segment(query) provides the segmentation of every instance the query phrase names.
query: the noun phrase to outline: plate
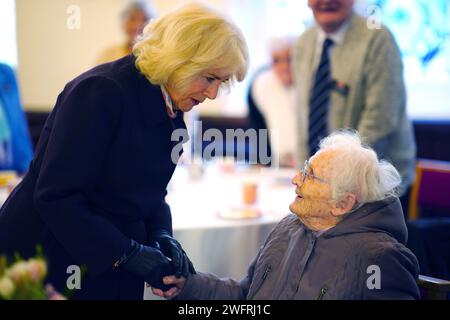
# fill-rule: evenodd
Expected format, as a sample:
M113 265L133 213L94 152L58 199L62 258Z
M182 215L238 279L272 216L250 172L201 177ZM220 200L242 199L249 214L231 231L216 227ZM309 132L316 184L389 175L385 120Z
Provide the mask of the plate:
M261 215L260 211L258 209L251 207L228 207L230 208L226 208L219 210L219 216L224 219L233 219L237 220L242 219L252 219L260 217Z

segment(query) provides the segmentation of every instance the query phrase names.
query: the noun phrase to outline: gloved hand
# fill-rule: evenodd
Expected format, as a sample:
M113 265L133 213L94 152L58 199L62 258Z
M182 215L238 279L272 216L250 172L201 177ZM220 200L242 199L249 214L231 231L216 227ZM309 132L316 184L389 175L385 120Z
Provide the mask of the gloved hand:
M175 285L165 285L162 280L165 275L174 275L174 269L168 258L158 249L140 244L133 240L131 240L132 244L132 248L130 252L123 257L119 263L120 266L139 277L145 281L154 288L158 288L164 291L166 291Z
M174 275L178 278L181 276L187 278L190 273L195 274L196 272L192 263L187 256L180 243L176 240L165 230L163 230L153 233L151 239L158 244L160 249L166 256L170 258L174 269Z

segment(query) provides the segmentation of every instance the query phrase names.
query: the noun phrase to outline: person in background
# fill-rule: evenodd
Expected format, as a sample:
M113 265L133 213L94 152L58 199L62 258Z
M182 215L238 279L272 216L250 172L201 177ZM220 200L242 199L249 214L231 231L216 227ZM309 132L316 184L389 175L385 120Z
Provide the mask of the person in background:
M56 104L46 123L28 172L6 201L0 212L0 255L20 253L24 258L35 255L35 244L40 244L48 261L48 280L58 292L70 291L70 299L143 299L144 282L163 289L162 276L168 274L187 276L195 271L183 248L172 236L172 221L170 208L165 200L167 186L176 167L180 152L173 152L180 143L173 141L174 133L187 133L182 115L207 99L215 99L220 89L244 78L248 68L248 52L246 42L239 28L214 10L199 4L192 4L180 7L149 23L140 39L133 48L133 54L112 62L95 67L70 81L58 97ZM66 283L77 280L79 285L68 288Z
M401 181L398 171L389 163L379 159L373 149L362 144L361 139L356 132L336 132L322 140L317 151L305 164L303 169L292 179L295 186L295 199L290 205L291 214L280 221L271 232L248 269L247 275L240 281L225 278L220 279L214 275L199 272L186 278L170 276L164 278L164 283L177 285L167 290L153 289L153 293L162 297L184 299L254 299L258 300L327 299L416 299L420 297L417 282L419 271L417 259L405 245L407 238L407 230L396 189Z
M137 38L142 32L145 26L151 19L156 17L155 11L149 3L145 1L133 1L128 4L121 13L121 20L122 28L126 37L125 42L119 45L116 45L106 49L101 53L96 62L98 64L110 62L118 59L130 54L132 52L132 48Z
M12 68L6 64L0 63L0 170L15 170L20 176L27 171L33 156L33 149L26 119L21 103L16 77Z
M297 152L297 132L295 116L295 88L293 85L293 81L291 69L291 58L293 46L296 39L297 38L287 36L271 39L270 44L271 66L264 68L257 72L252 82L248 93L247 100L249 111L248 116L248 120L251 127L257 130L264 129L268 129L269 135L268 148L267 155L276 156L281 166L294 168L296 166ZM258 138L268 138L262 136L258 130ZM260 144L257 145L259 150Z
M401 201L405 216L407 211L410 188L414 179L416 148L411 122L408 118L406 110L406 96L401 55L393 35L386 27L380 24L379 28L370 27L365 20L354 12L354 0L309 0L308 4L312 11L317 24L304 32L296 43L293 58L293 73L298 93L297 110L299 149L299 160L302 161L314 153L320 140L335 129L344 128L356 129L361 134L380 156L392 162L402 177L400 188Z

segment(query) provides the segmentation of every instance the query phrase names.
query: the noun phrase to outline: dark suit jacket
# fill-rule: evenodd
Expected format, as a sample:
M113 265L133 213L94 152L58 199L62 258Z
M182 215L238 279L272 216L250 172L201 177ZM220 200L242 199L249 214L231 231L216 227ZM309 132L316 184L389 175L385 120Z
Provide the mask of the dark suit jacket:
M178 128L185 128L181 113L174 119L169 119L159 86L154 86L134 67L134 57L128 56L117 61L99 66L81 75L66 85L44 127L28 174L7 200L0 213L0 252L18 251L27 256L32 254L36 243L42 244L49 263L49 280L60 290L66 289L67 265L86 266L87 272L83 279L81 290L72 292L74 298L105 299L143 299L143 282L124 270L113 268L113 264L129 249L131 238L141 243L148 243L148 238L152 230L165 229L172 233L170 210L164 199L167 185L176 166L171 159L171 152L177 141L171 142L172 132Z
M252 93L254 80L263 72L270 68L266 66L258 70L257 71L254 76L250 83L250 86L247 93L247 97L248 113L247 120L249 128L256 130L258 139L257 144L260 147L259 136L259 130L263 129L268 130L267 123L265 117L261 112L259 108L256 103ZM268 139L267 151L263 150L265 151L268 157L271 157L271 150L270 139ZM258 164L263 164L261 159L258 152L257 160ZM267 163L263 163L266 165L271 165L271 162Z

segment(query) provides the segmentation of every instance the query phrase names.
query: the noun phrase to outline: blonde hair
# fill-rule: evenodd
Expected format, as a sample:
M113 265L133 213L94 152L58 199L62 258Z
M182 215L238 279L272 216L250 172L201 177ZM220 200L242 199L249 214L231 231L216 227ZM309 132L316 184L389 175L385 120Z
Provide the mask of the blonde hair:
M157 19L150 22L145 28L143 34L133 48L133 53L136 58L136 66L153 85L164 85L168 83L175 88L184 90L194 78L209 68L220 68L229 72L231 81L243 81L248 69L248 49L241 31L233 24L211 9L201 4L189 4L178 8Z
M318 152L325 151L335 151L334 155L330 164L331 170L331 177L329 177L332 193L332 197L334 201L338 201L344 197L347 192L351 192L355 194L359 205L369 202L379 201L391 196L398 196L397 189L401 182L400 175L393 165L384 160L379 160L375 151L368 146L363 144L361 138L357 132L353 130L339 130L324 138L320 143L320 148Z

